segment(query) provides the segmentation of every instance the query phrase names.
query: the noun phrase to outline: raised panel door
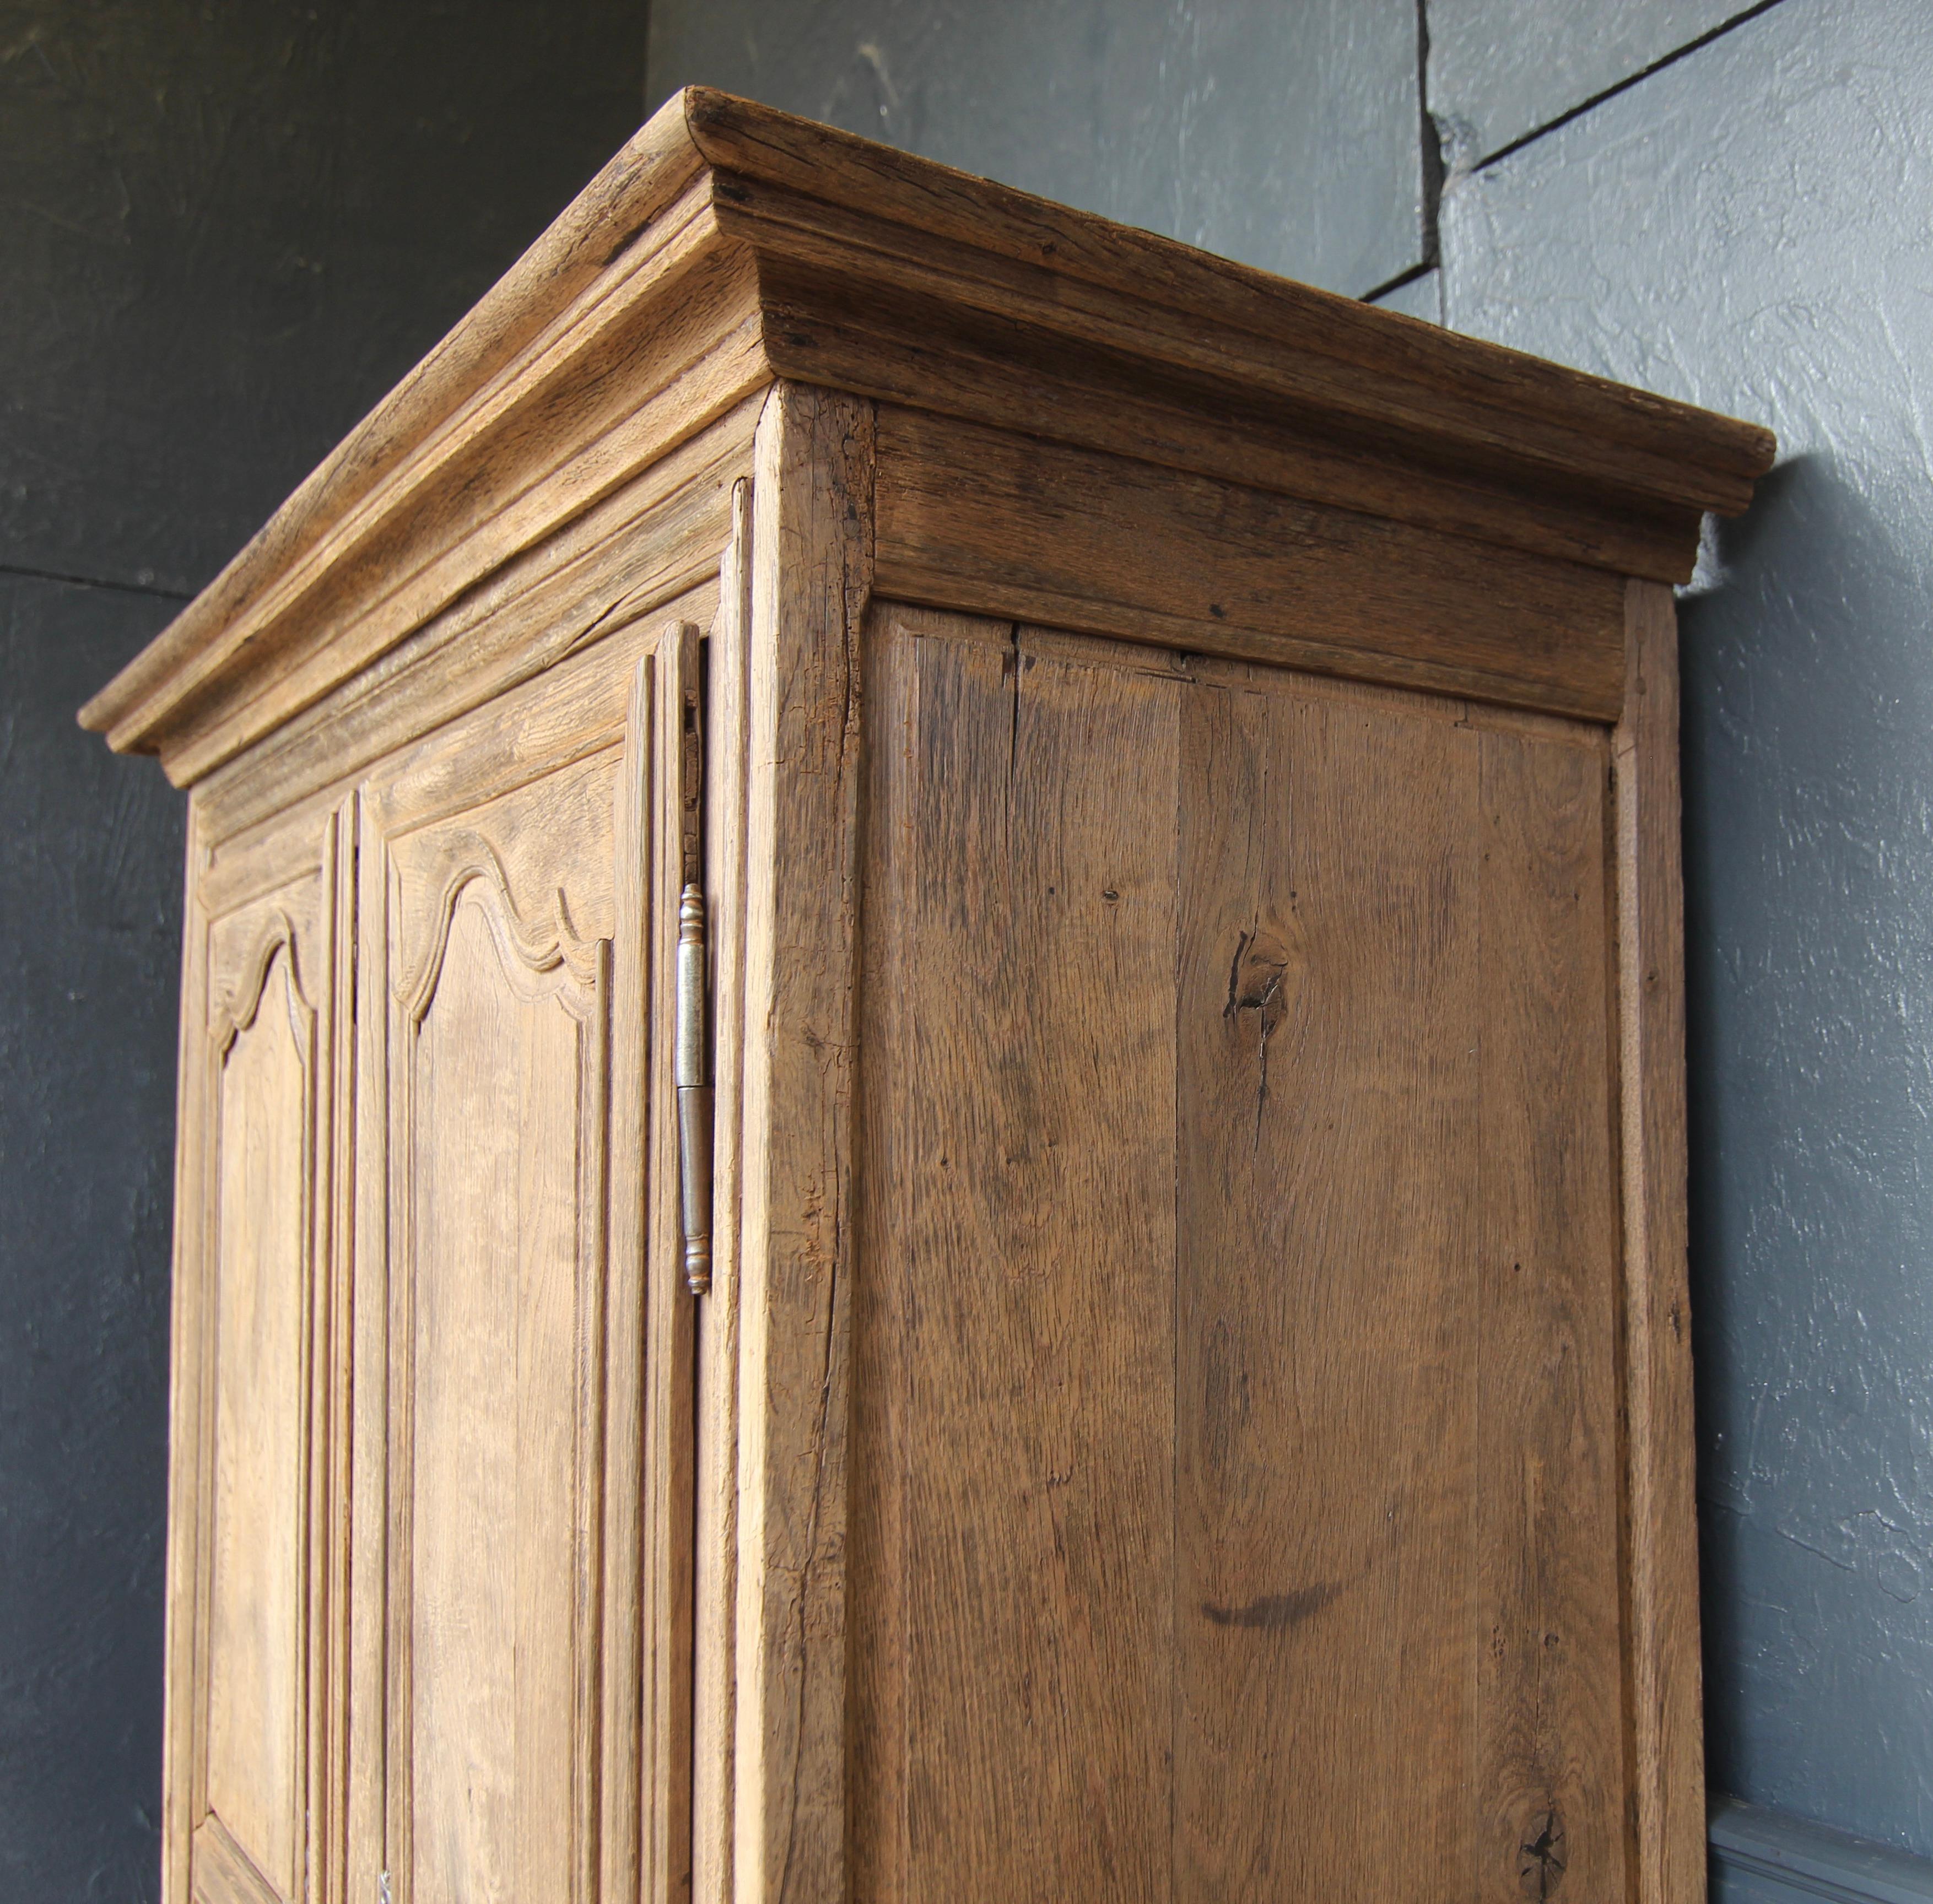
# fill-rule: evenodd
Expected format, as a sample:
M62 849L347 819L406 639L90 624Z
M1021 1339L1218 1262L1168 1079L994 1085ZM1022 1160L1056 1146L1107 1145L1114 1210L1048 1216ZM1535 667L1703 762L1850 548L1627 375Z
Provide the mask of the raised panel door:
M677 755L654 737L696 650L687 629L620 640L421 743L373 776L362 793L360 925L363 986L358 1299L358 1680L382 1719L356 1746L361 1866L395 1904L577 1904L635 1891L643 1860L641 1769L655 1745L645 1659L689 1634L689 1536L681 1539L684 1611L666 1632L668 1592L646 1562L641 1502L665 1451L646 1435L645 1410L660 1389L689 1383L690 1308L675 1299L676 1257L652 1227L676 1186L664 1167L660 1045L646 1027L676 843L652 761Z
M324 1701L331 1575L326 1509L332 1451L327 1366L332 1314L330 1110L335 1098L341 819L331 814L320 827L295 826L270 854L268 886L206 913L200 896L192 899L184 1125L176 1433L175 1590L171 1609L170 1870L176 1869L173 1830L186 1829L190 1894L219 1904L290 1904L318 1894L330 1731Z

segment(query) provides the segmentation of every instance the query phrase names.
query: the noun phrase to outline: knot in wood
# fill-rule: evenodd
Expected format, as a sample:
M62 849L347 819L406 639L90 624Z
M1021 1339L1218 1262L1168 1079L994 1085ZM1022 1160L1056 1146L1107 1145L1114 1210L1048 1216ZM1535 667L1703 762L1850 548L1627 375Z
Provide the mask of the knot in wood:
M1562 1815L1553 1807L1535 1815L1520 1842L1518 1855L1519 1887L1527 1899L1546 1900L1556 1893L1565 1876L1568 1854Z

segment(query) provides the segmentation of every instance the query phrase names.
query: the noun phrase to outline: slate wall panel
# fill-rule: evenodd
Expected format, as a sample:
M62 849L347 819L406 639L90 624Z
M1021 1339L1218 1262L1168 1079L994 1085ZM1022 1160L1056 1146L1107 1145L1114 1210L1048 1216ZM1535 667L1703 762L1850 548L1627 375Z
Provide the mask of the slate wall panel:
M579 0L537 8L511 0L357 0L320 8L293 0L212 8L191 0L0 0L0 565L193 591L208 579L361 415L490 284L639 122L645 26L637 0Z
M1742 523L1720 528L1684 612L1694 1322L1699 1358L1710 1770L1713 1787L1916 1851L1933 1852L1933 11L1918 0L1787 0L1493 167L1452 182L1442 203L1444 309L1457 328L1772 425L1782 459Z
M0 575L0 1897L130 1899L153 1896L158 1872L169 1247L184 806L153 763L117 761L72 719L77 702L156 632L175 605L149 596Z
M653 102L687 83L713 85L1335 290L1362 296L1423 261L1423 190L1417 7L1410 0L657 0L652 10L650 76Z
M1452 169L1466 169L1638 74L1747 10L1750 0L1426 0L1429 32L1428 98L1441 139L1444 159Z

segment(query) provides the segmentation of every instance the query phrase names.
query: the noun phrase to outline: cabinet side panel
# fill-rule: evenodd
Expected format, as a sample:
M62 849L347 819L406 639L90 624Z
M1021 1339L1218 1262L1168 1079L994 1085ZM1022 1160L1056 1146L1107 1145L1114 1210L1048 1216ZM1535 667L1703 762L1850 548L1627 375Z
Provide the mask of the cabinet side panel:
M1183 724L1176 1625L1176 1854L1180 1894L1202 1900L1384 1898L1415 1893L1422 1869L1463 1867L1469 1845L1469 1617L1475 1323L1469 1269L1475 1240L1481 978L1478 911L1478 735L1390 695L1312 696L1282 677L1267 692L1207 683L1189 689Z
M1039 652L1024 634L918 617L875 623L881 759L870 817L864 1023L865 1199L855 1311L855 1555L849 1579L855 1730L865 1767L852 1794L863 1896L922 1900L1041 1894L1153 1899L1169 1896L1175 1191L1174 1018L1178 683Z
M1483 736L1482 931L1485 987L1481 1173L1484 1231L1478 1262L1477 1684L1477 1836L1471 1893L1481 1904L1507 1904L1557 1890L1580 1904L1610 1904L1626 1896L1628 1831L1619 1580L1619 1239L1610 1038L1607 749L1496 731Z

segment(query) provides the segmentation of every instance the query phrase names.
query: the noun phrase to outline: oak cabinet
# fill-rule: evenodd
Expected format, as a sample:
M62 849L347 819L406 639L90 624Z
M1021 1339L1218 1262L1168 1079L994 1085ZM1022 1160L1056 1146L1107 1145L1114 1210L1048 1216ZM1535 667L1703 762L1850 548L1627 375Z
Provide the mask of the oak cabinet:
M1673 608L1705 511L1742 509L1772 449L1766 433L1357 306L715 94L673 100L511 273L83 718L191 788L177 1207L165 1863L170 1904L585 1904L1030 1898L1689 1900L1703 1895L1703 1806L1686 1309Z

